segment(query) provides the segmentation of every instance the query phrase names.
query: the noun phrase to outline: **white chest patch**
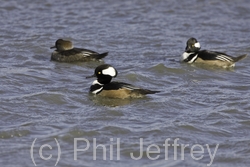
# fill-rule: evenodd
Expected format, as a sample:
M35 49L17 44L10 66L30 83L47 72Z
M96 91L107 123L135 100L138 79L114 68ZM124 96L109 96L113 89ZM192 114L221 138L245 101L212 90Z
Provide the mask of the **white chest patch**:
M94 80L92 84L93 85L97 84L100 85L104 85L100 83L99 84L98 80Z
M104 85L100 83L96 80L94 81L93 81L92 85L96 85L97 84L102 86L101 88L100 86L100 88L93 91L90 93L96 94L100 92L101 90L102 92L103 86L102 85Z
M184 52L181 57L181 61L183 61L188 58L191 53Z
M100 88L91 92L94 94L96 94L100 92L103 88L102 86L101 88Z
M191 54L195 54L194 53L190 53L184 52L181 57L181 61L183 61L187 59ZM192 59L187 62L188 63L193 63L196 59L198 55L197 53Z

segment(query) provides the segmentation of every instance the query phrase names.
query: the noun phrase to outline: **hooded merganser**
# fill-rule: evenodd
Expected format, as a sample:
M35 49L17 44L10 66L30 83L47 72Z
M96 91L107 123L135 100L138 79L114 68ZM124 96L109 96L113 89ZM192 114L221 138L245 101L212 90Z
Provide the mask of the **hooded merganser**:
M160 91L153 91L145 89L138 88L131 85L131 84L120 82L111 82L112 78L116 77L118 72L115 68L110 65L106 64L105 64L98 66L95 70L95 71L94 75L85 78L96 77L97 77L97 81L96 79L92 84L90 88L90 92L97 95L112 98L117 98L121 99L130 98L139 98L143 97L147 94L153 94L158 92Z
M225 68L230 67L234 67L236 62L246 57L247 55L248 54L241 55L237 57L233 57L221 52L204 50L200 50L200 43L194 38L190 38L187 42L185 52L183 53L181 57L181 61L189 63L198 63L210 65L217 66Z
M108 52L102 53L100 54L96 52L89 50L81 48L74 48L72 43L71 41L67 41L62 39L58 39L55 43L55 46L51 47L52 48L50 49L55 48L57 49L52 53L51 58L51 60L62 62L70 62L85 61L98 60L103 58L108 55Z

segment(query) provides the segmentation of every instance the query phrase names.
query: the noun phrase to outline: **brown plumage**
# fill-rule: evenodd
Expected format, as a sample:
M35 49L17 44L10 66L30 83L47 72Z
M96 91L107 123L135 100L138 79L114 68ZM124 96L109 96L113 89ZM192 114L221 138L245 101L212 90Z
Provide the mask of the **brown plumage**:
M79 48L74 48L72 43L71 41L67 41L62 39L58 39L55 43L55 46L51 47L51 49L56 48L56 50L52 53L51 58L51 60L61 62L80 62L100 60L108 55L108 52L107 52L100 54L96 52L87 49Z

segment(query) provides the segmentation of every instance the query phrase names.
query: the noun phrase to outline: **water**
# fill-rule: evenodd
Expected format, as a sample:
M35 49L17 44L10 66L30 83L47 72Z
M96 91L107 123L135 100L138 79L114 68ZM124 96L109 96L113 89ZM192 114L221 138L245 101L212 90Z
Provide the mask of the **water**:
M41 1L23 0L17 1L1 0L0 38L1 58L0 74L1 78L0 93L0 139L0 164L7 167L22 166L55 166L58 156L58 140L61 152L57 166L145 166L149 167L162 166L184 166L201 167L209 165L219 167L249 166L250 148L250 110L249 100L250 76L249 57L236 64L235 68L230 70L214 69L187 65L179 63L179 57L184 50L187 39L191 37L197 38L203 48L222 51L234 56L249 53L250 13L250 4L247 0L195 1L197 0L183 1L179 0L173 1L154 0L136 1L117 1L113 0L101 1ZM116 67L119 73L115 80L154 90L161 90L161 93L134 100L114 100L95 98L88 94L88 90L93 80L84 78L93 74L94 68L104 62L78 63L59 63L50 61L51 52L50 48L58 38L62 38L72 40L76 47L83 47L100 52L110 51L104 61ZM140 138L143 138L143 154L140 159ZM106 146L106 160L103 160L103 146ZM98 146L95 155L93 146L95 139ZM163 145L167 139L170 146L165 149ZM174 141L180 145L174 151ZM148 153L147 148L157 153ZM76 151L76 149L86 149L86 151ZM191 153L192 148L199 153ZM87 151L87 140L90 146ZM138 159L134 161L133 156ZM31 157L33 155L34 164ZM182 151L183 147L188 144Z

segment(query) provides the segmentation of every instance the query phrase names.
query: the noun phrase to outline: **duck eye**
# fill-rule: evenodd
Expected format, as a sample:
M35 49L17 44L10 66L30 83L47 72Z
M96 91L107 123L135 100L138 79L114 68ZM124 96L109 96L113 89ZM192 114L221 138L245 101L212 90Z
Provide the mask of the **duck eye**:
M98 72L98 74L101 74L101 72Z
M194 47L196 45L192 44L191 46Z

